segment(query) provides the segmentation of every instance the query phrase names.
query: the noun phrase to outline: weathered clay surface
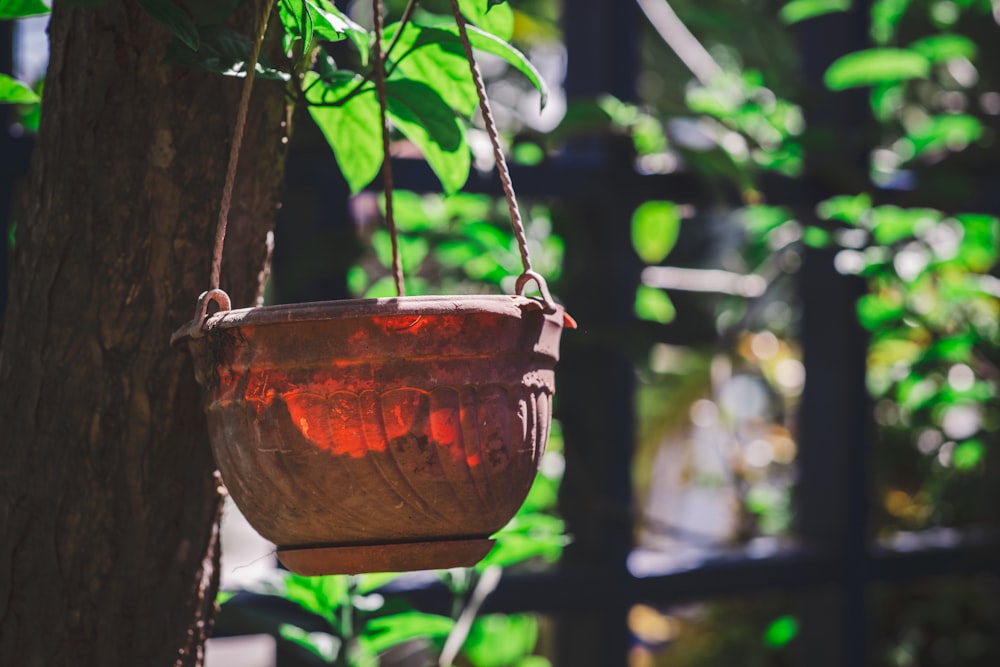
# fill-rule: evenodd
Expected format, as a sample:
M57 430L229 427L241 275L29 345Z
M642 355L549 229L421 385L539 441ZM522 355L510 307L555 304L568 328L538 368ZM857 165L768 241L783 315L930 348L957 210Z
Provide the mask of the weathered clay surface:
M555 366L565 313L544 314L536 301L521 297L414 297L251 309L217 314L207 322L204 336L190 341L202 386L214 453L229 491L253 527L311 570L358 571L358 547L371 546L373 570L390 563L393 569L433 567L435 548L401 549L392 545L473 542L480 546L466 550L472 563L483 555L483 540L504 525L520 506L534 478L549 432ZM317 552L305 558L300 550L310 547ZM383 564L375 555L392 552Z

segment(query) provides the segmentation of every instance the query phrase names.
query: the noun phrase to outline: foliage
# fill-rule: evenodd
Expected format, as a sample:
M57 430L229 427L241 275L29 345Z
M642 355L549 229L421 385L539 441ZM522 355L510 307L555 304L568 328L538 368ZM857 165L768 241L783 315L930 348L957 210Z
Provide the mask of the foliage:
M277 11L283 33L281 65L262 57L256 68L257 76L287 81L297 100L305 104L330 144L352 192L358 192L376 177L383 160L382 136L371 60L381 51L386 57L388 117L396 133L412 142L422 153L448 193L458 192L468 178L471 160L464 132L479 102L454 18L419 9L411 1L400 20L386 26L382 44L375 44L374 32L358 24L329 0L277 0ZM169 28L175 38L164 57L165 62L204 69L219 74L242 77L252 52L252 40L222 24L238 3L228 0L178 4L171 0L143 0L138 4L152 17ZM498 57L527 78L540 92L543 106L548 92L545 82L526 56L507 42L513 30L513 12L505 3L482 0L459 0L460 9L467 20L472 47ZM40 101L26 85L5 77L0 80L0 103L35 105ZM15 18L45 13L48 9L38 1L4 0L0 5L0 18ZM341 42L351 45L333 56L327 46Z

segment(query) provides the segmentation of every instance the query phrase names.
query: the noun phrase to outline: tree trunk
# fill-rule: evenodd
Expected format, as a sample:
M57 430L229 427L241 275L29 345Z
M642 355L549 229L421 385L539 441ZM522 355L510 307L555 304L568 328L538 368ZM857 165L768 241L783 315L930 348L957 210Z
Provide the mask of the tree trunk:
M0 664L25 667L67 665L199 665L210 626L218 580L218 523L221 499L189 355L167 344L172 331L191 318L197 295L208 286L212 240L242 81L160 63L171 35L130 0L114 0L94 10L56 2L50 27L51 51L41 126L17 224L10 293L0 357ZM286 110L282 85L272 81L256 82L227 239L222 284L237 306L252 304L265 260L265 240L277 207L283 172ZM251 26L263 2L246 2L234 21Z

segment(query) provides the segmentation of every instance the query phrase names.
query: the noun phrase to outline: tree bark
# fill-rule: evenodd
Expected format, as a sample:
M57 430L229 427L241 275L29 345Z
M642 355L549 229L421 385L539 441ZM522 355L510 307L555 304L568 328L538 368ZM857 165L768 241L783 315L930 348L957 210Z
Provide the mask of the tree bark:
M197 295L208 286L212 240L242 81L160 63L171 35L130 0L114 0L97 9L56 3L50 27L51 59L45 86L43 116L17 226L8 305L0 359L0 664L26 667L66 665L195 665L201 662L218 583L218 524L221 498L189 355L167 344L172 331L192 316ZM230 220L222 282L236 306L251 305L258 288L283 174L286 111L282 84L271 81L256 82ZM233 20L246 27L258 20L263 2L246 2Z

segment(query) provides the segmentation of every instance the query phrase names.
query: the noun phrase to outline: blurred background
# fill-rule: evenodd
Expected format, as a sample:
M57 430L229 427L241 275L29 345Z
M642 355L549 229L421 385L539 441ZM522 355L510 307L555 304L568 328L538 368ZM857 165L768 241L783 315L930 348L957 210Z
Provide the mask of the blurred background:
M227 507L222 604L208 665L436 664L468 602L483 592L479 614L453 662L476 667L802 665L911 667L1000 665L998 366L1000 359L1000 187L1000 15L991 0L511 0L509 34L544 76L553 93L541 114L537 92L501 59L483 55L482 64L525 216L533 260L581 328L566 333L557 378L556 425L539 480L496 554L479 570L307 580L277 569L272 550ZM304 112L296 120L267 300L283 303L393 294L389 244L377 187L352 197L320 132ZM394 144L397 223L409 294L510 292L521 265L484 133L476 124L469 131L474 169L463 192L446 197L418 151L401 139ZM2 69L40 83L44 70L44 20L2 24ZM6 128L0 158L10 179L22 172L38 110L26 105ZM364 3L343 4L359 23L371 22ZM388 2L397 19L406 3ZM409 622L389 623L387 609Z

